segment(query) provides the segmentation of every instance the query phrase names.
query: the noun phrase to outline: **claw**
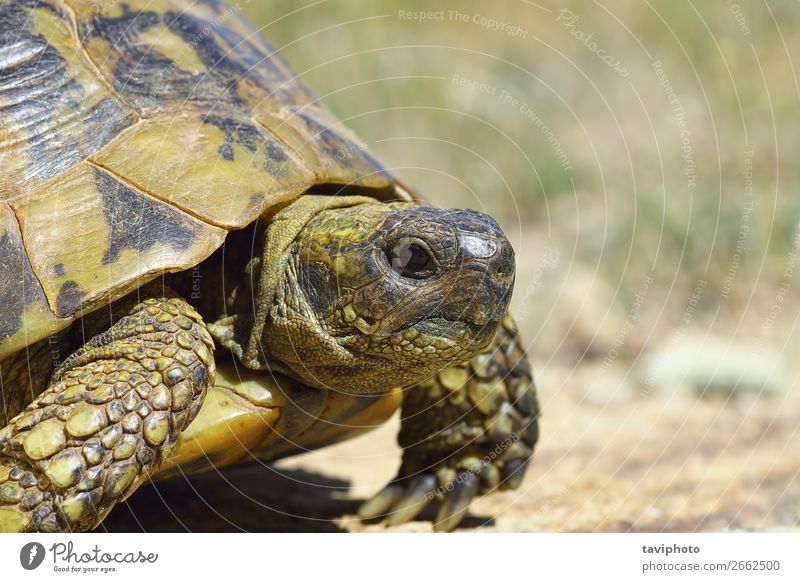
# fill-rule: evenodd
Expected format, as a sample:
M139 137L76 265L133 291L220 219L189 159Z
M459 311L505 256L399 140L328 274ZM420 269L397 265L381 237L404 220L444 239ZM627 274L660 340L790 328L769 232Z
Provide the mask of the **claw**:
M502 470L503 484L503 489L517 489L521 484L523 480L526 468L528 463L528 459L512 459L504 463Z
M480 485L480 479L474 474L467 471L460 471L453 488L446 496L437 514L434 524L434 530L438 532L445 532L453 530L463 518L472 500L478 493Z
M390 483L371 498L363 503L358 510L358 515L364 519L371 519L386 514L387 512L403 494L403 488L395 483Z
M538 417L535 416L528 419L528 423L524 430L524 438L528 445L532 448L536 445L539 438L539 434Z
M414 478L409 485L408 489L403 496L397 503L395 512L390 515L387 522L389 526L396 526L413 520L431 500L430 494L436 487L438 482L435 476L431 474L425 474Z

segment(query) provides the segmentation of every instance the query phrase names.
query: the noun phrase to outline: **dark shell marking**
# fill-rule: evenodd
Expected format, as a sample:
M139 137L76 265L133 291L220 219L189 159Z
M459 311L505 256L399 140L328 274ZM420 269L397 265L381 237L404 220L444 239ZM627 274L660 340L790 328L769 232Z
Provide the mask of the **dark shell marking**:
M39 21L44 20L58 32L69 34L69 19L54 5L26 0L3 3L0 19L0 137L0 158L4 170L0 178L0 200L19 193L19 183L24 182L28 186L52 178L101 148L133 121L131 116L97 83L86 62L70 62L42 35L34 32L37 21L32 10L38 9ZM75 78L75 70L81 70L84 82ZM93 86L85 82L89 80L94 81Z
M0 203L0 306L0 341L9 337L19 330L22 324L22 318L26 307L32 303L45 304L44 293L32 270L30 263L22 245L17 225L12 212L8 207Z
M397 195L392 178L318 102L277 52L233 8L215 0L132 0L100 3L89 0L0 0L0 202L6 201L16 215L21 238L3 234L0 270L10 275L0 282L0 300L5 304L0 319L0 358L67 326L75 316L121 296L164 272L185 269L207 258L224 239L226 231L245 227L272 205L287 203L316 183L351 184L371 188L377 198L394 199ZM24 327L25 337L13 333Z
M79 25L79 36L85 44L99 37L108 43L117 57L113 70L112 82L116 91L141 114L148 117L170 111L176 101L180 106L193 105L209 112L222 109L241 109L244 105L237 91L237 85L243 78L255 82L271 97L290 103L313 101L311 94L296 82L292 82L276 64L273 49L262 48L255 42L218 23L206 21L186 12L168 11L162 14L152 10L132 10L127 3L122 3L122 15L111 17L98 15L91 19L83 19ZM142 35L162 24L186 43L185 51L192 51L207 70L200 75L182 68L169 56L155 50L142 40Z
M127 248L142 252L159 243L180 251L190 248L197 234L185 223L185 215L171 206L158 202L140 194L99 168L94 168L97 190L102 198L105 217L109 227L109 246L102 260L102 264L106 265L116 261L121 250Z

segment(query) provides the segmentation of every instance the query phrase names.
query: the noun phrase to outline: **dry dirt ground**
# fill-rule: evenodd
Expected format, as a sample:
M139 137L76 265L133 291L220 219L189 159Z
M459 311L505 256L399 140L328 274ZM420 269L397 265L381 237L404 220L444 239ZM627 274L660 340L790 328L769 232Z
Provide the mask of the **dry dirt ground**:
M662 531L800 530L800 395L796 389L773 399L704 400L687 396L623 395L606 404L593 404L570 387L569 372L539 379L543 410L541 443L520 490L495 494L476 500L461 528L476 531ZM127 502L116 508L103 525L109 531L236 531L293 532L430 531L429 522L420 521L389 529L378 523L363 524L353 516L361 500L379 489L396 471L401 456L393 440L397 429L397 419L372 433L326 449L282 461L275 466L242 466L218 472L146 485Z

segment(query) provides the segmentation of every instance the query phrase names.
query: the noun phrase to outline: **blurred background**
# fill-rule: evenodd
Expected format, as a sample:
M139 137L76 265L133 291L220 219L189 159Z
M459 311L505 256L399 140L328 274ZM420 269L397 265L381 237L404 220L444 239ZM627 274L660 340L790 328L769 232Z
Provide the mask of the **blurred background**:
M388 2L235 0L232 5L258 27L320 98L395 173L439 205L481 209L497 217L518 253L518 277L513 306L536 371L542 409L542 439L522 489L478 500L468 526L507 531L694 531L793 529L800 521L800 415L798 330L800 219L798 140L800 14L794 2L640 2L635 0L550 2L445 0ZM226 478L240 488L216 498L212 479L193 484L206 504L180 517L190 529L381 529L341 516L394 475L400 454L394 443L397 422L358 440L288 461L255 476L235 470ZM256 482L281 478L272 497ZM420 522L403 528L426 531L430 525Z

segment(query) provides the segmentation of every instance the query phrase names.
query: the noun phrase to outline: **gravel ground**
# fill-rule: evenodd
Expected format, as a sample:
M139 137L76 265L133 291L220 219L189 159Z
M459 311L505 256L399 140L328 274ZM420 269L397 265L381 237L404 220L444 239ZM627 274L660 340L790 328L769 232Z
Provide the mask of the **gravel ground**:
M791 394L772 399L704 400L681 395L623 396L599 405L570 388L568 372L540 380L540 385L560 388L543 391L542 441L521 489L479 498L461 528L482 531L699 531L800 529L800 437L796 414L800 398ZM431 531L429 522L420 521L389 529L378 523L364 524L353 516L361 500L379 489L396 471L401 455L393 441L399 424L396 419L368 435L316 452L281 461L275 467L251 465L143 486L128 502L116 508L103 525L108 531L244 531L289 532Z

